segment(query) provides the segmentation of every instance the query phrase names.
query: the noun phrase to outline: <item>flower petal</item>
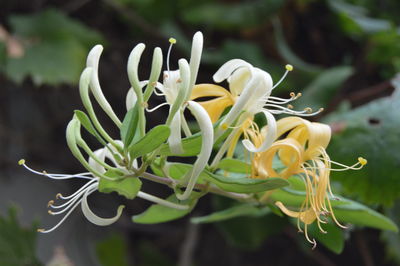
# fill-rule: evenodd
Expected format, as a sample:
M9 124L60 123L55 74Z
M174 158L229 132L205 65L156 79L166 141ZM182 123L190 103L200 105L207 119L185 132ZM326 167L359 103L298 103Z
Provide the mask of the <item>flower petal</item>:
M87 59L87 67L93 67L92 75L90 81L90 88L95 98L101 107L104 111L114 122L120 128L122 124L118 117L115 114L111 106L108 102L103 93L99 82L98 71L99 60L104 47L100 45L95 45L89 53Z
M241 67L246 67L250 69L250 72L253 68L252 65L243 60L239 59L234 59L230 60L220 67L218 71L213 75L213 78L215 82L219 83L226 79L237 69Z
M177 198L181 200L187 199L190 195L195 185L200 174L204 169L207 164L211 154L214 141L214 132L212 123L205 109L198 103L193 101L188 101L188 108L194 116L199 125L202 137L202 141L201 150L196 161L193 166L192 170L189 172L190 176L188 184L184 193L182 194L176 194Z
M117 221L120 217L125 206L121 205L118 207L116 216L115 216L111 218L103 218L98 216L92 212L88 205L87 198L92 192L94 192L98 185L97 183L90 186L85 193L82 198L81 208L84 215L90 222L99 226L106 226L111 224Z
M181 132L181 112L177 111L179 112L176 112L173 118L170 126L171 132L169 137L168 140L169 147L172 153L176 154L180 154L184 152L182 147Z

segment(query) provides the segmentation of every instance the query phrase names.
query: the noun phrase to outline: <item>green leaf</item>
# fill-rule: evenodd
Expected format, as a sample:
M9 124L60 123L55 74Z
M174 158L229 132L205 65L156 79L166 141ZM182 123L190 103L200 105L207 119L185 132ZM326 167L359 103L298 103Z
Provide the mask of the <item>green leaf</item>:
M138 129L138 122L139 118L138 105L137 102L134 107L133 107L127 112L125 116L121 127L120 132L121 139L124 144L124 147L127 148L132 144L135 136Z
M331 203L336 217L339 221L352 224L380 229L385 230L389 230L397 232L398 230L397 226L388 218L364 205L342 197L337 197L340 199L338 200L331 199ZM271 194L269 198L273 201L280 201L287 206L290 206L300 208L305 198L305 192L301 191L294 190L289 188L284 188L278 190Z
M229 158L225 158L219 162L217 169L218 168L225 171L238 173L242 173L247 174L251 172L251 165L240 160Z
M96 138L102 145L106 146L107 144L99 134L94 127L89 118L85 113L79 110L75 110L74 112L77 118L86 130L91 134L96 137Z
M251 204L241 204L223 210L212 213L206 216L198 217L191 218L191 222L196 224L201 223L210 223L222 221L242 216L251 216L256 217L265 215L270 212L270 209L266 207L262 208L256 206Z
M99 261L102 266L112 266L116 265L121 266L128 266L128 252L127 244L122 234L118 233L113 233L96 244L96 251L97 257Z
M180 180L185 177L186 174L193 168L193 164L175 163L168 163L168 167L166 167L169 177L174 178L172 179ZM161 170L159 165L153 163L152 166L153 173L160 176L164 176L164 174ZM206 179L207 181L208 175L209 174L204 171L200 173L199 178L197 182L199 184L204 183Z
M181 156L179 157L184 157L195 156L199 154L200 153L202 140L201 134L197 133L189 137L182 139L182 146L184 153L178 155ZM164 156L168 156L177 155L171 152L168 144L162 144L160 150L158 154Z
M166 222L181 218L191 212L197 202L198 197L198 193L193 193L189 199L182 201L178 200L174 194L168 197L166 200L177 204L188 205L191 207L186 210L180 210L173 208L167 207L163 205L157 204L150 206L147 210L140 214L132 217L132 221L136 223L147 224L153 224Z
M364 166L362 170L355 171L331 172L332 178L341 181L346 191L351 194L359 196L362 200L368 203L379 203L389 205L397 198L400 197L400 184L399 180L400 172L399 164L400 160L400 154L397 150L400 145L400 117L398 114L400 107L400 85L395 91L392 96L379 99L347 112L330 115L325 121L333 125L340 125L341 131L334 134L328 150L332 160L349 165L351 165L357 162L357 157L362 156L368 160L368 164Z
M210 173L208 173L208 181L215 184L220 188L226 191L241 193L252 193L261 192L265 191L272 190L283 187L289 185L289 183L287 180L279 178L257 179L247 178L249 177L232 178Z
M160 147L168 138L170 134L170 130L168 126L164 125L159 125L150 130L144 137L137 142L136 143L132 143L128 148L128 152L130 153L131 157L132 158L136 158L142 156L151 152Z
M29 75L36 85L46 84L77 83L81 72L84 66L88 50L97 43L102 42L102 39L99 34L80 23L68 17L59 11L54 9L48 9L39 13L28 15L12 15L9 22L11 26L13 34L17 35L25 45L25 52L23 56L19 58L8 58L6 64L5 70L8 77L14 81L20 83Z
M295 105L296 109L302 109L300 108L310 107L315 110L317 110L322 107L327 106L332 99L343 84L354 72L353 68L348 66L341 66L328 69L322 72L306 87L302 93L302 97L295 101Z
M9 208L7 216L0 216L0 265L18 266L23 265L37 266L41 265L36 256L36 239L37 233L35 224L28 228L21 227L17 218L17 213L15 208Z
M112 170L108 170L104 175L108 177L114 178L117 180L108 180L104 178L100 178L99 183L99 191L103 193L107 193L116 192L120 195L126 197L127 199L131 199L135 198L141 187L142 183L140 179L135 177L131 177L120 179L118 179L122 177L122 174L118 172Z

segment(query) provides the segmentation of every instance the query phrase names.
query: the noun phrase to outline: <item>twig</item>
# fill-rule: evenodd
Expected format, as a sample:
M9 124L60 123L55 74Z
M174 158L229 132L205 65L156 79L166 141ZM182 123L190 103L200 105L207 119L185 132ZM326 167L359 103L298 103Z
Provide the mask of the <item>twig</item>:
M236 199L236 200L258 202L252 196L245 194L230 192L225 191L211 185L200 184L196 184L195 187L197 189L210 192L216 194L231 198ZM158 183L167 185L171 187L173 186L173 180L172 180L168 178L162 177L152 174L145 172L140 175L140 176L148 180Z
M198 239L200 226L197 224L191 223L189 220L187 228L186 235L186 236L183 242L182 242L180 255L179 259L178 266L189 266L193 265L193 255Z

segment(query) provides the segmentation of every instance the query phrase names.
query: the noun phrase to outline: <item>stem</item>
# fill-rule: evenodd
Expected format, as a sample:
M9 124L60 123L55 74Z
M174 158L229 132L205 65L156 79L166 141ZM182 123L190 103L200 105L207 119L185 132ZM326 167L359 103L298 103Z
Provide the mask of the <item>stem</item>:
M199 190L211 192L211 193L231 198L236 200L250 202L258 202L254 197L247 194L236 193L232 192L228 192L220 189L214 186L211 186L203 184L197 184L193 187ZM172 188L174 183L172 179L166 178L145 172L141 174L141 177L154 182L166 185L167 185Z
M181 210L185 210L189 209L189 206L187 205L176 204L163 199L157 197L146 193L141 191L139 191L137 195L139 197L158 204L163 205L167 207L173 208Z

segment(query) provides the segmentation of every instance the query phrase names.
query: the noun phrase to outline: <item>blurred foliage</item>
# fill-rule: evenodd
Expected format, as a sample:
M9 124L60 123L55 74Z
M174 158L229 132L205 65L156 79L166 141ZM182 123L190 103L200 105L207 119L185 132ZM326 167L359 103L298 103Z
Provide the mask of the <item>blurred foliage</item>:
M97 43L103 43L104 41L99 34L85 26L79 22L69 18L60 11L55 9L49 9L33 15L14 15L9 18L9 22L13 33L21 43L23 47L23 53L21 56L11 57L0 61L4 63L3 69L11 80L20 83L27 77L30 76L36 85L46 84L53 85L64 83L77 83L81 72L85 64L85 59L90 48ZM4 49L0 49L3 53L2 57L4 58Z
M14 208L10 208L7 216L0 216L0 264L10 266L37 266L42 265L36 257L36 246L37 226L34 224L28 228L22 227L19 223L17 217L17 210Z
M116 265L121 266L125 266L129 265L128 262L128 251L126 242L124 238L121 234L113 233L96 244L96 251L97 257L99 261L102 266L114 266Z
M341 112L330 116L327 121L331 123L338 123L342 125L343 129L333 136L333 141L328 150L333 160L339 160L344 163L351 165L356 159L354 154L368 158L368 165L363 169L359 171L348 172L344 174L341 172L333 172L332 176L340 180L345 187L347 193L360 196L363 201L370 203L391 205L400 195L399 169L400 155L397 150L400 145L400 117L397 112L400 108L400 91L398 88L390 97L379 99L350 111Z

